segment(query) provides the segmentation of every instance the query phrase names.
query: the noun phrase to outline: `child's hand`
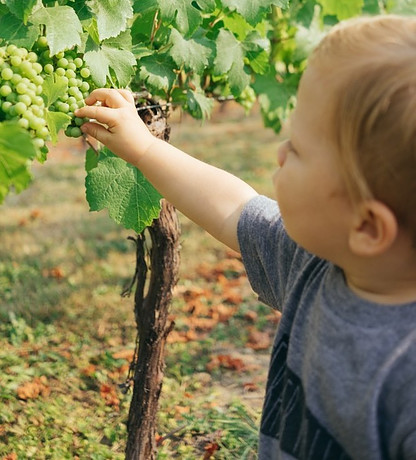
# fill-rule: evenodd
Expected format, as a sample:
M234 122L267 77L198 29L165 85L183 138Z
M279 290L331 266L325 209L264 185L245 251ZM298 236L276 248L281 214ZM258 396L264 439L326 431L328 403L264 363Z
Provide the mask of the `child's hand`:
M75 112L76 116L82 118L86 117L92 120L84 124L81 129L84 133L93 137L105 145L113 152L132 164L137 164L141 157L149 148L156 139L150 132L137 114L132 94L126 90L104 89L96 89L85 100L87 105L79 109Z

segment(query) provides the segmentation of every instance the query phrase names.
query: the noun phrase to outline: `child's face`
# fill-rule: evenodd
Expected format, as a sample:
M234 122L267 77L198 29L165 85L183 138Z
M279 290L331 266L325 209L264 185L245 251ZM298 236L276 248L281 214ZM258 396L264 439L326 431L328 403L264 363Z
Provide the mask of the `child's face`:
M347 247L348 233L352 217L352 208L342 181L331 136L331 120L329 115L334 89L328 83L328 79L323 77L311 66L306 71L302 78L299 89L297 105L291 120L290 131L290 139L282 144L278 150L278 162L280 167L274 177L274 184L278 202L287 231L292 239L309 251L323 258L336 262Z

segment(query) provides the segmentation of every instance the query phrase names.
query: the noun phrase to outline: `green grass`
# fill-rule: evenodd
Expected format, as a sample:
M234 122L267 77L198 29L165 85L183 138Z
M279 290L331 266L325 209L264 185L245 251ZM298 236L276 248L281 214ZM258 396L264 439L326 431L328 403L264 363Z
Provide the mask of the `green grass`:
M83 146L80 141L62 142L45 165L34 170L35 181L29 190L17 196L10 196L0 210L0 459L13 453L20 459L123 459L126 439L126 423L131 395L122 393L117 386L126 380L128 359L118 358L116 353L133 350L135 330L132 298L123 298L119 295L134 273L135 253L133 245L127 238L132 233L118 227L103 213L89 213L84 195ZM212 459L256 459L257 436L268 358L268 350L254 351L247 347L250 327L273 335L275 326L270 324L270 310L258 303L242 273L232 267L233 257L218 243L181 215L182 228L181 278L171 306L177 333L184 334L192 328L192 320L211 320L217 304L236 309L228 319L218 321L206 330L195 328L193 340L186 343L175 342L167 344L165 377L160 403L158 432L162 440L158 448L158 458L202 459L210 446L214 446ZM195 156L231 171L249 182L262 193L272 194L270 175L275 163L276 138L272 132L264 129L257 113L247 118L232 106L203 126L187 117L180 123L172 122L172 142ZM245 363L246 367L239 371L209 364L219 355L228 355ZM21 390L37 382L43 382L44 392L34 397L21 398ZM236 289L243 300L236 305L227 301L228 281L238 281ZM202 312L193 312L183 292L203 289L195 304ZM204 272L215 274L218 264L228 260L231 266L222 268L223 281L206 279ZM103 393L104 388L112 390L119 404L108 405ZM248 393L244 384L254 384L258 389Z

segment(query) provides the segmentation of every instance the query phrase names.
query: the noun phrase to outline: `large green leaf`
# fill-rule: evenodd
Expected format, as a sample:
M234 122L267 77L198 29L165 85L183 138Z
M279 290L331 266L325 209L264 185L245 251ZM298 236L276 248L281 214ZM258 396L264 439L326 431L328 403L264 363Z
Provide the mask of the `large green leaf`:
M31 180L31 174L29 169L31 161L35 158L36 152L30 136L28 132L19 127L14 123L8 122L0 123L0 203L4 201L5 196L9 193L11 186L16 192L20 192L28 186Z
M244 49L242 43L238 41L232 33L226 30L222 29L219 34L217 41L217 55L215 61L215 66L214 70L218 75L227 74L231 90L234 95L238 96L250 82L250 76L245 72L244 65Z
M166 55L160 55L154 54L154 55L143 57L138 63L140 69L139 74L140 79L147 83L151 87L164 91L168 91L173 85L176 79L176 75L174 71L177 67L171 58Z
M54 55L64 50L74 48L72 47L81 45L82 25L74 9L68 6L56 6L52 7L43 7L39 9L30 17L30 21L38 25L46 25L46 36L48 40L51 55Z
M29 49L33 46L39 35L39 31L37 27L31 24L25 25L23 21L10 13L8 13L0 17L0 38L7 42L15 44L16 46L25 47Z
M9 9L15 16L26 24L27 20L31 13L33 8L36 4L38 0L6 0L6 4Z
M191 35L198 27L202 21L202 16L200 11L193 6L193 0L158 0L159 5L162 18L166 21L173 23L180 32L186 36Z
M188 110L193 117L204 120L210 117L213 108L214 102L212 98L207 98L202 91L197 91L187 90L187 100L186 102Z
M297 91L300 75L296 74L290 74L278 79L274 72L270 72L265 75L258 75L253 86L257 95L259 96L259 101L265 125L267 127L273 128L277 133L281 130L282 122L287 116L293 107L294 99Z
M152 221L159 216L161 196L145 178L138 169L119 158L109 154L99 161L98 165L89 170L86 180L86 192L91 211L99 211L106 208L113 220L128 229L132 229L139 233L146 227L151 225Z
M273 1L269 0L222 0L223 5L228 8L232 11L236 11L244 17L247 22L254 25L260 22L264 17L266 12L270 11L272 4L283 8L287 6L288 2L283 0L281 1L277 0Z
M111 47L103 44L99 49L89 51L84 55L84 59L91 71L91 75L94 81L97 86L106 86L108 78L112 82L112 77L110 69L114 72L119 87L124 87L128 85L134 73L134 67L136 63L134 55L128 50Z
M332 15L336 16L340 20L359 15L361 14L364 4L364 0L319 0L323 8L323 14L328 15Z
M104 40L109 38L118 36L121 32L126 30L128 24L128 20L133 17L133 8L131 0L88 0L87 4L95 15L97 20L98 31L100 39Z
M172 46L170 53L173 59L179 67L183 66L187 69L192 70L198 73L202 73L204 69L209 63L209 58L212 53L211 48L207 47L193 39L189 39L183 38L179 31L173 28L170 37L170 42Z

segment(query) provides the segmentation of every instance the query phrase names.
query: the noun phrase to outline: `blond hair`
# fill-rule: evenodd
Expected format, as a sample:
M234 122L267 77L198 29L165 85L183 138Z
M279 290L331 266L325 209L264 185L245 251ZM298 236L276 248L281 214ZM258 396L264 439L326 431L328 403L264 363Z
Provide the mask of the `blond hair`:
M334 129L334 139L347 189L354 202L374 198L386 204L394 213L400 225L410 231L416 243L416 18L387 15L373 18L363 18L347 21L335 27L323 40L311 56L310 65L317 63L321 76L323 71L331 76L331 84L335 84L335 101L331 115Z

